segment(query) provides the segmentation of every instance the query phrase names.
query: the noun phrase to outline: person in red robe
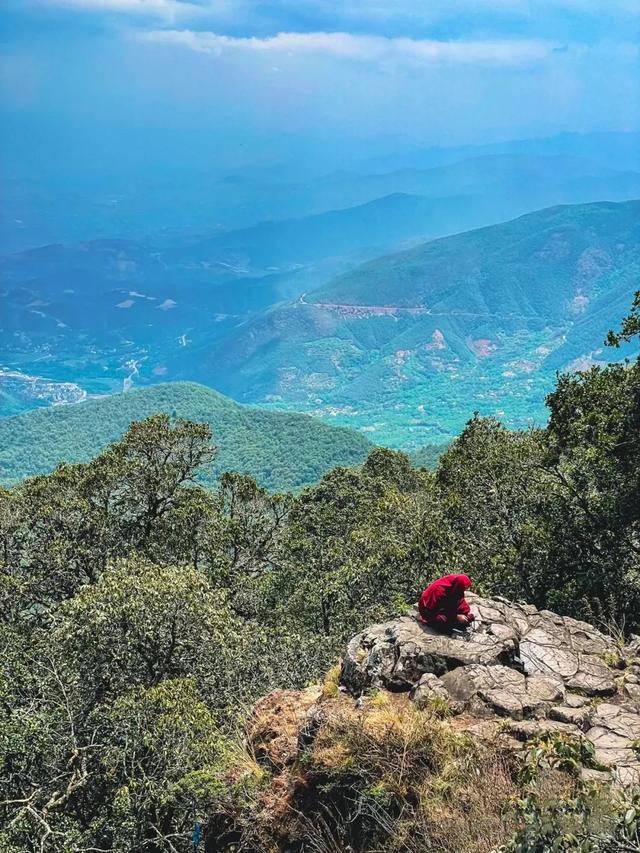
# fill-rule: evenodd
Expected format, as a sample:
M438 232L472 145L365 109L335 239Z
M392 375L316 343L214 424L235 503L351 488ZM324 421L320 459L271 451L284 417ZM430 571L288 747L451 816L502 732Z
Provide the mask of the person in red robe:
M423 592L419 601L419 612L422 621L438 630L447 631L457 628L465 630L475 619L465 598L465 591L471 588L472 582L466 574L450 574L433 581Z

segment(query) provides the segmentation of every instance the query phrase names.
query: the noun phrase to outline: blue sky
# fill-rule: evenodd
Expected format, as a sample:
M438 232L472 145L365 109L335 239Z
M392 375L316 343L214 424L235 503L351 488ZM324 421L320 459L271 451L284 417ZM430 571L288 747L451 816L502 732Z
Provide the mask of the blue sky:
M9 128L2 153L11 166L26 175L35 169L81 169L97 162L108 168L166 165L177 170L193 161L222 169L237 165L267 163L280 156L324 158L331 162L408 147L463 143L552 134L563 131L628 130L640 128L639 3L635 0L362 0L192 0L5 0L1 36L3 55L0 85L4 126Z

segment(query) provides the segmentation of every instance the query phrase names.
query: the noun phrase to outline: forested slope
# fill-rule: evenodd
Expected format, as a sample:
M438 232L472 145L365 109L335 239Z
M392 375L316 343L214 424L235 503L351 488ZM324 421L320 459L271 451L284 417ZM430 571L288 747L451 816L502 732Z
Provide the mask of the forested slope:
M276 307L240 327L229 339L197 353L196 375L207 383L220 374L221 390L249 403L277 398L279 406L304 408L330 416L337 409L339 422L368 428L379 443L411 450L422 444L445 442L458 434L473 410L503 419L508 425L522 427L545 418L542 400L553 384L556 371L605 361L603 338L627 307L640 277L640 201L555 207L528 214L512 221L440 239L368 262L291 303Z
M244 407L206 387L191 383L170 383L70 405L37 410L12 417L0 418L0 483L7 484L30 475L51 471L61 462L83 462L100 452L108 443L118 440L132 422L160 412L210 425L219 452L215 463L204 476L210 482L222 472L232 470L251 474L265 487L281 490L295 489L318 480L323 473L336 465L352 465L361 462L372 447L365 437L352 430L328 426L311 417Z

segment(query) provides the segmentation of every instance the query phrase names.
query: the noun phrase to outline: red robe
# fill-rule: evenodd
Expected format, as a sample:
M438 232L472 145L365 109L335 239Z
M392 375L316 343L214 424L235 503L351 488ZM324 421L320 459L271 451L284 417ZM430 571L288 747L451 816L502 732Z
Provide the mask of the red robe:
M460 614L467 616L470 621L474 621L474 617L464 597L465 591L471 587L472 583L469 577L463 574L452 574L440 578L431 583L422 594L419 601L419 611L422 620L431 626L441 629L450 629L456 626L456 616Z

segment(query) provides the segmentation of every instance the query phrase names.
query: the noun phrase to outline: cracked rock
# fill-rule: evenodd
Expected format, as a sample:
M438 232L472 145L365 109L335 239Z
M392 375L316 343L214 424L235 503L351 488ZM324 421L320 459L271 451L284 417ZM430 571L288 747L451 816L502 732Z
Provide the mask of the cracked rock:
M501 716L509 716L518 720L533 715L537 710L550 703L561 700L564 695L564 687L560 681L543 676L533 676L528 678L517 670L501 665L488 666L484 665L471 665L458 668L442 676L441 681L451 696L476 712L488 711Z
M392 690L409 690L417 684L423 674L428 673L439 675L457 667L470 664L494 664L503 663L513 658L514 646L512 639L503 640L484 632L472 632L468 639L442 634L418 621L413 615L406 615L382 624L374 625L354 637L348 645L342 668L341 681L355 695L371 686L382 687Z
M423 624L412 614L370 627L350 641L343 663L342 682L355 696L371 685L396 690L409 690L415 687L423 674L432 673L438 676L462 666L476 664L488 666L503 665L515 668L517 651L527 676L542 676L563 682L566 687L590 695L611 695L617 691L612 671L598 655L615 650L614 640L586 623L546 611L539 611L531 605L512 604L501 598L486 599L469 593L467 597L477 621L467 639L437 632Z
M596 708L592 720L592 726L587 733L586 738L593 743L598 761L612 768L616 779L624 786L637 785L640 781L640 755L637 745L640 740L640 714L626 707L607 703L603 703Z

